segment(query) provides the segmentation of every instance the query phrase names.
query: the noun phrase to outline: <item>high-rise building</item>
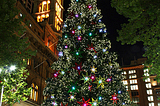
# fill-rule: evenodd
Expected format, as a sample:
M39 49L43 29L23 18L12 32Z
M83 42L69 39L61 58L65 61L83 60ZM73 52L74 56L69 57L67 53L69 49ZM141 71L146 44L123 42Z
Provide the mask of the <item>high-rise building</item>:
M126 89L128 90L130 97L133 102L139 106L160 106L160 82L157 82L156 77L156 75L150 75L148 74L149 70L145 68L144 68L143 64L146 60L146 58L141 58L133 61L131 61L131 66L124 66L120 68L124 70L123 71L122 74L124 75L124 79L123 82L125 86L126 84ZM147 76L149 78L145 79L143 78Z
M21 17L25 16L24 20L22 24L26 29L25 33L21 36L21 38L26 37L28 37L30 44L28 48L32 50L36 50L37 52L36 56L33 56L30 60L29 58L27 63L28 65L27 69L29 70L29 76L26 81L28 83L27 87L32 87L31 93L28 100L24 102L18 103L17 103L13 106L38 106L42 103L44 98L43 95L43 89L45 86L45 82L46 78L51 77L51 76L54 71L50 67L52 63L58 59L58 53L56 49L56 45L58 41L58 40L62 35L61 29L63 21L63 10L64 12L63 5L63 0L17 0L16 7L20 10L19 17ZM30 24L25 24L28 22Z

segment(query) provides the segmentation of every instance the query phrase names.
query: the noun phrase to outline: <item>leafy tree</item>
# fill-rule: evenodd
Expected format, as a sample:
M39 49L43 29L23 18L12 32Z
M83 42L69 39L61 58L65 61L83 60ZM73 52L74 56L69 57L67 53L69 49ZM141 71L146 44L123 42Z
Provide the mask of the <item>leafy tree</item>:
M25 96L29 95L30 91L30 88L26 88L27 83L24 81L27 77L28 73L25 67L27 66L26 61L28 59L33 55L36 53L26 48L29 46L29 43L27 43L27 38L21 38L20 36L24 33L25 29L24 28L21 24L21 21L24 19L21 17L17 17L19 13L18 9L16 7L16 0L1 0L0 7L0 14L1 12L0 21L0 73L0 82L1 80L0 87L0 91L2 87L3 84L4 86L3 102L6 104L10 104L11 105L21 100L25 100L27 99ZM16 69L11 69L10 70L11 66ZM15 65L15 67L12 66Z
M160 38L159 40L160 34L160 15L159 17L160 11L160 1L158 0L111 0L111 3L112 7L116 8L117 12L122 15L124 15L127 19L128 17L128 23L126 23L122 24L122 29L120 30L118 30L119 36L117 39L118 41L122 41L122 44L134 44L138 41L142 41L144 45L145 50L145 54L143 56L148 58L145 65L150 68L150 74L157 74L157 78L160 77L160 45Z

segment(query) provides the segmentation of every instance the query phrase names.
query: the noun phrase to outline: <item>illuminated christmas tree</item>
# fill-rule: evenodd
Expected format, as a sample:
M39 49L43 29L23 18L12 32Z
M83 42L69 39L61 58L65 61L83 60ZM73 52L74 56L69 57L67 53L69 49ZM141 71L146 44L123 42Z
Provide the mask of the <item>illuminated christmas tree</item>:
M62 38L59 41L57 45L57 49L59 52L59 57L58 61L54 63L52 67L56 72L51 76L53 77L46 80L46 86L42 94L48 98L44 100L42 105L45 106L64 106L62 105L69 106L126 106L130 105L129 96L124 86L121 81L122 81L123 77L119 68L119 64L115 62L117 58L116 54L109 52L111 45L110 41L107 38L107 30L105 26L101 20L102 17L101 12L97 7L97 0L71 0L71 3L68 12L66 20L64 23L63 32Z

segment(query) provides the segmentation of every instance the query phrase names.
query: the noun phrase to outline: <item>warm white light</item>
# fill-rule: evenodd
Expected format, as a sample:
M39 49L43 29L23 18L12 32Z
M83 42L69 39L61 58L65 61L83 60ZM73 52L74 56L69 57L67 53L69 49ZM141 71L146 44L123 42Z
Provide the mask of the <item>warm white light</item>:
M74 99L74 96L70 95L72 96L69 98Z
M14 65L10 67L11 72L12 71L16 69L15 65Z
M95 72L95 68L92 68L92 71Z
M46 1L43 1L43 4L46 4Z

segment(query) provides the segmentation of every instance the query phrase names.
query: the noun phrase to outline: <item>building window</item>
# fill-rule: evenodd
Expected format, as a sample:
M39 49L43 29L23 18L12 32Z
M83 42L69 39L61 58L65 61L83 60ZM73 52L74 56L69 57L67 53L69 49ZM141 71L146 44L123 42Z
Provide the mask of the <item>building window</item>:
M130 80L130 84L134 84L137 83L137 79L133 80Z
M30 59L27 59L27 65L30 65Z
M122 81L124 85L127 85L128 84L127 80L124 80Z
M56 14L55 21L55 27L57 31L59 31L61 26L60 26L63 20L61 19L62 9L63 8L61 4L61 0L57 0L56 4L55 5Z
M133 78L137 78L137 75L135 74L133 75L129 75L129 79Z
M138 90L138 85L130 85L132 91L133 90Z
M160 96L157 96L157 100L159 101L160 100Z
M152 103L149 103L149 106L154 106L154 105L153 101Z
M43 18L48 18L49 16L50 2L50 0L47 0L43 1L41 4L40 2L39 9L39 13L35 13L38 14L37 18L37 22L41 22L45 19Z
M145 82L150 82L150 78L146 78L148 79L145 79Z
M148 96L148 101L153 101L153 96Z
M126 71L123 71L122 74L126 75Z
M126 90L128 90L128 86L125 86Z
M144 69L144 76L149 76L148 72L150 71L148 69Z
M35 86L33 82L31 86L32 87L31 91L30 98L31 99L35 101L39 100L38 99L38 86L37 85Z
M139 98L137 97L133 97L135 98L132 98L133 103L138 103L139 102Z
M147 90L147 94L149 95L153 94L152 91L152 89L148 89L150 90Z
M147 83L149 84L146 84L146 88L151 88L151 83Z
M136 72L136 70L129 70L129 74L137 73Z
M138 91L132 91L131 94L132 96L136 96L139 95Z
M156 94L160 94L160 89L156 89Z

